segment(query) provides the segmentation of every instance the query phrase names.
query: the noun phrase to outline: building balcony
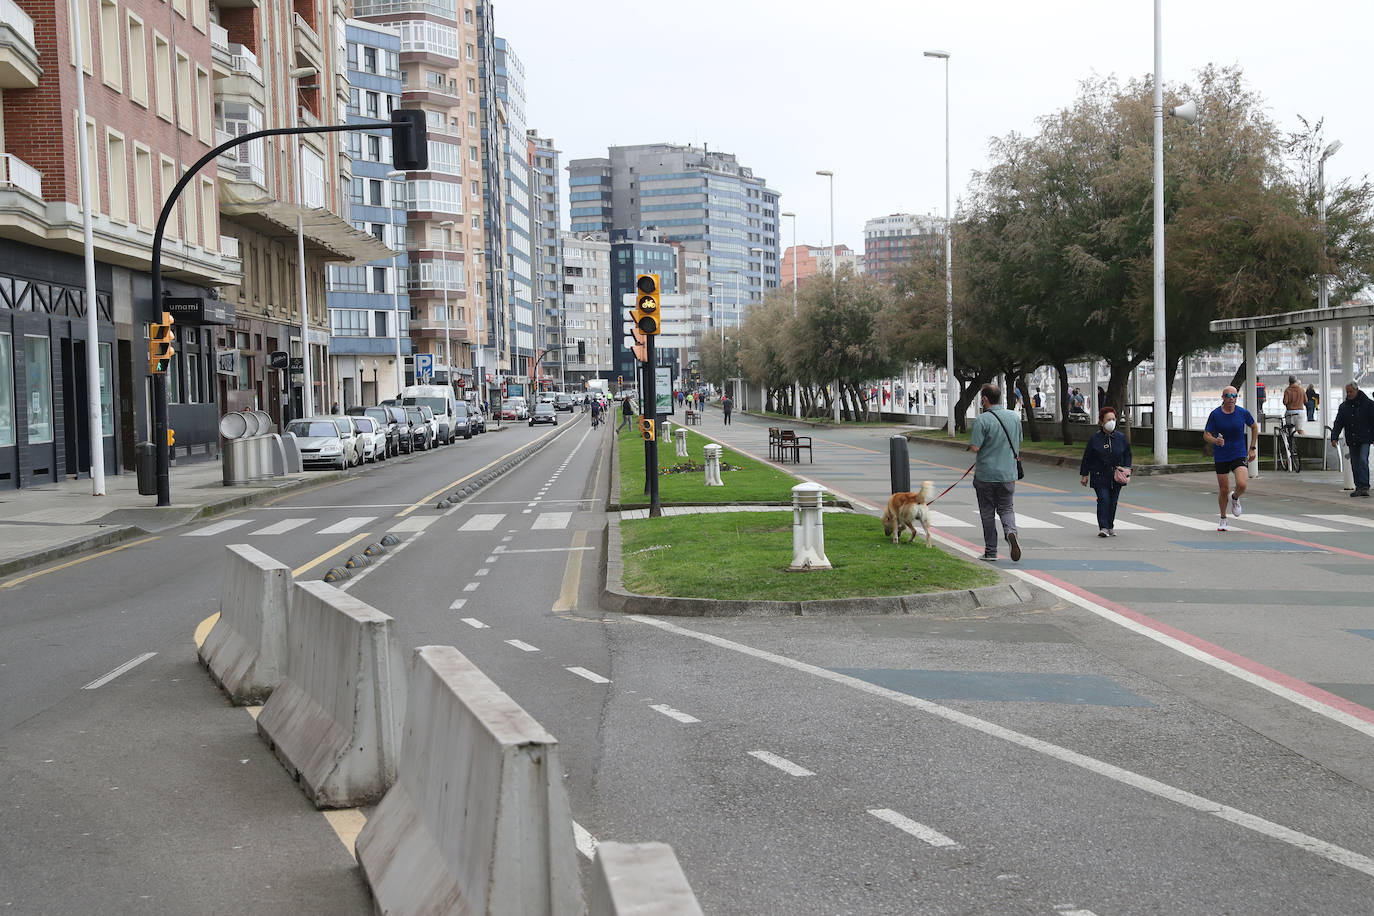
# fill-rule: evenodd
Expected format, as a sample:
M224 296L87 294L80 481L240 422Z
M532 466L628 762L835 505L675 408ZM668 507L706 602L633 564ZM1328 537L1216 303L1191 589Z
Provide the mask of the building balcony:
M406 13L427 13L451 22L456 16L456 6L453 0L356 0L354 7L354 15L359 18Z
M314 28L298 13L294 13L295 35L295 53L298 59L298 66L315 66L320 73L325 72L324 57L319 37Z
M33 20L12 0L0 0L0 88L37 88L42 71L36 46Z
M26 192L41 201L42 197L42 176L40 172L13 154L4 154L4 187L17 189Z

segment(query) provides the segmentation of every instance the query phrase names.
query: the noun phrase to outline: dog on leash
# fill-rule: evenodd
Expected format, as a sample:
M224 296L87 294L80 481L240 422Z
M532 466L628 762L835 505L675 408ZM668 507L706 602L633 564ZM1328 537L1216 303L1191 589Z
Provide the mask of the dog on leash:
M882 516L884 533L892 538L893 544L899 544L901 534L904 529L909 529L911 533L910 542L914 542L917 535L916 525L918 521L924 530L926 546L931 547L929 504L933 499L933 481L922 481L921 490L912 492L900 492L892 494Z

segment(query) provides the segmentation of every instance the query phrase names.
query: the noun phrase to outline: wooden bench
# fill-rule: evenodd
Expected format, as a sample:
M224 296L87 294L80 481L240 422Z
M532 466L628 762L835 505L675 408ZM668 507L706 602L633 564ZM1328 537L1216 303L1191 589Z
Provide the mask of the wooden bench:
M685 409L684 425L700 425L701 419L701 412L689 407Z

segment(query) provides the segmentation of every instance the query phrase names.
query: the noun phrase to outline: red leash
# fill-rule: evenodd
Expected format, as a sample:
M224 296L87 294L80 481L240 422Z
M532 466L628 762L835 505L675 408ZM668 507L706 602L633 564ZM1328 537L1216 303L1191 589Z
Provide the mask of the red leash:
M974 470L976 464L969 467L960 478L931 500L931 504L948 493L951 490Z

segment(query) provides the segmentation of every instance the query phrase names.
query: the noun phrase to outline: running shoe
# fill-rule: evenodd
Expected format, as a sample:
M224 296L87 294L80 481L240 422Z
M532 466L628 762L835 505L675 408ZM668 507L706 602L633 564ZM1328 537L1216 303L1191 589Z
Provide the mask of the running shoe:
M980 560L990 562L994 562L998 559L996 554L985 553L979 557Z
M1233 517L1238 518L1242 516L1243 510L1239 499L1233 494L1230 499L1231 512Z
M1229 530L1227 517L1223 516L1219 518L1218 525L1216 530L1220 532L1224 532Z
M1013 562L1019 562L1021 558L1022 554L1016 532L1008 532L1006 538L1010 545L1010 555Z
M1107 529L1099 529L1098 538L1106 538L1110 536Z
M1117 537L1113 527L1107 530L1107 535L1110 537Z

